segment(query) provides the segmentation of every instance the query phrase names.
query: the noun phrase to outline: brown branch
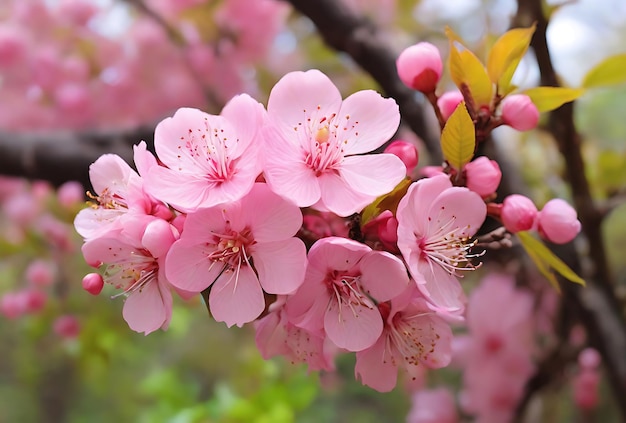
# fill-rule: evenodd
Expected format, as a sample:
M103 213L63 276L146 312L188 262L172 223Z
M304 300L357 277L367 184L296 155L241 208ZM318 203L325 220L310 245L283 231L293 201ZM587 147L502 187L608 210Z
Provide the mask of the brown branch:
M341 1L333 0L287 0L293 7L312 21L327 45L341 52L347 53L358 65L372 76L380 86L385 94L395 99L399 106L403 120L424 142L433 162L441 163L442 159L438 135L429 133L428 126L425 121L422 106L416 101L415 92L404 85L398 77L395 61L399 54L385 38L384 34L370 21L363 17L355 15Z
M116 153L132 164L132 145L144 140L148 143L149 149L153 149L153 129L141 128L132 131L89 132L77 133L68 132L46 133L16 133L0 131L0 172L4 175L10 176L23 177L34 180L45 180L57 185L73 180L81 182L86 188L90 186L88 174L89 165L104 153Z
M585 171L585 164L581 148L582 139L575 126L573 115L573 103L569 103L552 112L549 117L548 129L556 142L565 163L565 176L570 186L574 204L582 225L582 231L589 245L588 252L592 265L585 276L588 285L585 289L567 282L563 284L564 306L570 308L573 314L578 316L587 329L590 344L599 350L602 355L616 403L620 409L623 419L626 420L626 326L615 294L606 256L605 246L601 230L602 212L595 205ZM518 25L527 26L536 20L537 28L531 42L539 65L542 85L558 86L559 82L551 60L546 38L546 31L548 22L543 13L541 0L518 0ZM553 248L574 270L581 271L582 257L578 256L572 245Z

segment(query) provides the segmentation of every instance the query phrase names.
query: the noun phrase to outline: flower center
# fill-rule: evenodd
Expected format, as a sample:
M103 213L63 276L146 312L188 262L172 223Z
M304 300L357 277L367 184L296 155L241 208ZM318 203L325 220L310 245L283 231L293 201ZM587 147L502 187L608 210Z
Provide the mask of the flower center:
M386 351L392 351L390 343L395 347L405 364L416 366L422 361L426 360L430 354L434 353L436 342L440 337L431 323L424 324L423 320L417 318L427 314L424 313L408 316L403 313L399 313L392 317L392 322L387 327L387 346ZM392 354L391 353L392 364L399 366Z
M119 296L128 296L135 292L140 291L145 286L157 278L159 267L156 259L147 252L135 252L133 251L130 258L126 261L119 263L109 264L104 273L104 280L112 285L116 288L124 291L111 297L116 298Z
M217 263L222 263L226 272L238 269L243 265L251 265L249 252L250 246L254 244L253 238L249 229L244 229L242 232L230 231L224 234L213 233L216 237L215 250L208 254L208 258L212 261L211 267Z
M377 308L375 304L368 296L364 294L360 285L360 275L341 275L336 271L332 271L326 280L326 283L331 295L337 302L340 317L344 306L350 309L354 316L359 316L356 307L361 306L371 309Z
M128 209L128 205L126 200L123 196L118 193L111 192L110 188L105 188L100 195L95 195L89 192L86 193L90 200L94 200L91 203L91 208L96 209L102 208L103 209L115 210L124 209Z
M234 173L235 161L231 159L231 151L239 141L239 139L230 139L223 128L212 128L209 124L208 120L205 119L203 128L197 128L195 131L189 127L186 137L181 135L178 150L182 152L178 156L180 160L183 150L203 171L207 180L214 183L218 183L225 182L231 179ZM183 172L182 161L178 169Z
M452 215L449 221L439 226L436 232L426 237L422 237L418 244L421 251L422 258L438 264L449 273L454 276L461 277L458 271L467 271L477 269L482 263L475 265L472 263L472 259L483 255L485 253L474 254L470 254L470 249L476 245L476 241L465 235L468 226L462 228L456 225L456 216Z
M334 113L330 118L322 117L316 127L311 128L311 135L309 138L309 144L305 158L305 164L314 171L316 176L320 176L327 171L335 170L336 165L340 163L344 157L344 147L347 141L340 142L337 138L336 130L336 126L332 123L336 116Z

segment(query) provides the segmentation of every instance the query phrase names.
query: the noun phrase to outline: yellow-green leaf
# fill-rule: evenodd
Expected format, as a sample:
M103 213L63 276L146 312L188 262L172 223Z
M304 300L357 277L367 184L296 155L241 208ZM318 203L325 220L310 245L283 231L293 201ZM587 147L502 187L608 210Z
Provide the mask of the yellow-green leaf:
M585 76L582 83L582 87L587 88L591 88L608 86L621 84L626 82L626 54L619 54L608 58L603 61L590 70Z
M477 108L481 106L488 106L491 102L493 91L493 85L485 68L478 58L469 50L460 51L455 44L455 40L450 39L450 53L448 62L451 78L462 92L464 91L463 86L465 85L469 90Z
M531 258L535 263L540 271L551 283L559 292L560 290L554 272L558 273L569 281L585 286L585 281L572 270L547 247L540 241L528 232L518 232L517 235L522 245Z
M534 24L529 28L520 28L509 30L496 41L490 51L487 62L487 70L492 83L497 84L500 92L505 94L509 92L511 79L516 69L528 48L533 34L535 30L536 24Z
M466 107L465 102L461 102L452 114L448 119L442 131L441 138L441 144L444 157L451 166L456 169L461 170L465 164L469 163L474 155L475 147L475 127Z
M584 89L576 88L554 87L535 87L522 92L530 97L532 101L540 112L544 112L553 110L564 104L574 100L581 96L585 91Z
M365 207L361 214L361 224L362 226L366 224L376 217L385 210L389 210L395 214L396 211L401 198L403 198L412 182L410 178L405 178L389 193L381 196Z

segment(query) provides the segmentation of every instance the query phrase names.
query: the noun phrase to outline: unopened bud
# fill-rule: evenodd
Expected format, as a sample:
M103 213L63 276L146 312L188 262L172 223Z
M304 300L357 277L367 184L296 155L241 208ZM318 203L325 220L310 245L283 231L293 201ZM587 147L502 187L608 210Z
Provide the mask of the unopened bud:
M104 281L101 275L97 273L89 273L83 278L82 283L83 288L88 292L93 295L98 295L102 290L104 285Z
M496 192L501 180L502 174L497 162L484 156L480 156L466 165L465 167L466 185L469 189L477 193L482 197L486 197Z
M529 230L533 228L537 214L537 209L533 201L522 195L514 194L506 197L502 205L500 217L506 229L512 233Z
M417 149L414 144L405 141L397 140L392 142L385 148L384 153L394 154L401 159L405 166L407 175L411 175L413 171L417 165L419 160L419 154Z
M563 244L572 241L580 231L581 227L581 223L577 218L577 214L575 209L562 199L552 199L545 204L538 216L538 230L541 237L557 244Z
M527 95L521 94L515 94L504 98L501 105L501 116L504 123L519 131L527 131L533 129L537 126L539 118L539 111L532 101Z
M437 106L439 107L442 117L446 120L449 118L456 109L456 108L464 99L464 98L461 92L457 90L453 91L446 92L439 97L437 101Z
M443 66L439 51L436 46L427 42L420 42L403 50L397 59L396 63L399 76L403 83L412 89L426 93L434 92L437 84L441 76Z

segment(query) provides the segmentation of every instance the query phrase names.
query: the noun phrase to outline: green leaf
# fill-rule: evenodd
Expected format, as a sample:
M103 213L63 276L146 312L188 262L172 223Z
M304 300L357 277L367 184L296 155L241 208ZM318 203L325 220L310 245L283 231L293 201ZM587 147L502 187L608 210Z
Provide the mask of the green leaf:
M441 135L441 144L444 157L451 166L457 170L461 170L465 164L469 163L474 155L475 147L475 127L465 105L465 102L461 102L446 122Z
M621 84L626 82L626 54L620 54L609 57L597 65L588 72L583 79L582 87L587 88L603 87Z
M485 68L478 58L469 50L459 51L456 46L454 40L450 39L450 50L448 62L451 77L461 92L464 92L464 87L469 90L474 101L476 108L490 105L493 93L493 85Z
M527 50L536 27L535 23L529 28L519 28L510 30L503 34L494 44L489 53L487 64L488 73L492 82L497 84L501 93L508 93L510 90L510 84L513 74Z
M540 271L551 283L558 292L560 292L558 282L553 272L555 271L565 278L572 282L585 286L585 281L572 270L545 245L528 232L525 231L516 233L522 245L528 254L535 263Z
M405 178L390 192L379 197L370 204L364 208L361 214L361 226L365 225L385 210L389 210L395 215L399 202L403 198L412 182L410 178Z
M586 91L583 89L570 88L560 87L535 87L522 92L530 97L532 101L540 112L547 112L555 109L566 103L573 101L582 95Z

